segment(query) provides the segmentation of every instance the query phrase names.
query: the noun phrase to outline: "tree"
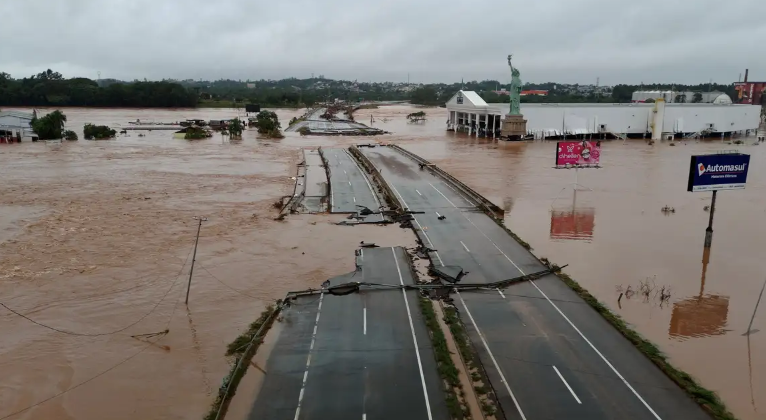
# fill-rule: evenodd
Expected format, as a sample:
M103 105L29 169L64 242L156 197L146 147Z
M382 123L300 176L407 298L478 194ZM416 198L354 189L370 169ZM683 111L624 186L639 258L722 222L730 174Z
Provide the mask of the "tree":
M429 86L424 86L413 90L410 96L410 101L412 104L425 105L435 105L439 104L438 99L437 93L433 87Z
M84 127L84 138L87 140L95 140L107 139L115 137L116 131L107 126L102 125L98 126L90 123L86 123Z
M232 137L232 138L236 137L240 139L243 131L243 125L240 119L238 118L234 118L230 123L228 127L229 132Z
M40 118L36 117L32 119L31 124L33 130L38 136L40 140L46 140L61 139L63 136L64 123L67 119L65 115L60 110L56 110Z
M70 141L74 141L78 140L78 134L71 130L66 130L65 132L64 130L63 136L66 140Z
M674 102L679 103L685 103L686 101L686 97L685 93L680 93L676 95Z
M283 136L280 130L281 126L278 120L278 116L272 111L263 110L256 115L256 120L255 125L259 133L271 138L282 138Z
M654 98L649 98L645 100L645 103L654 103L656 102Z
M693 96L692 103L701 103L703 99L701 92L695 92Z

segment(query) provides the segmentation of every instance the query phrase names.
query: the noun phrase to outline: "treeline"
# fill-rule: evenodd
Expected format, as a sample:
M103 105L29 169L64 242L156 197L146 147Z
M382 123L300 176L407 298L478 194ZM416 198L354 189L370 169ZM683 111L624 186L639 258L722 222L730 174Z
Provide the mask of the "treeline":
M337 99L354 102L359 101L386 101L405 100L409 99L408 92L396 90L390 83L356 83L351 81L333 80L318 78L301 79L289 78L280 80L262 80L251 82L245 82L230 80L206 81L180 81L182 85L198 93L201 105L232 104L236 106L240 104L253 103L266 107L309 107L316 103L331 101Z
M8 106L43 107L84 106L97 107L195 107L197 103L197 95L178 83L169 81L152 82L148 81L123 82L111 83L103 87L95 81L85 78L77 78L65 79L60 73L49 70L27 78L13 79L8 73L0 73L0 105Z

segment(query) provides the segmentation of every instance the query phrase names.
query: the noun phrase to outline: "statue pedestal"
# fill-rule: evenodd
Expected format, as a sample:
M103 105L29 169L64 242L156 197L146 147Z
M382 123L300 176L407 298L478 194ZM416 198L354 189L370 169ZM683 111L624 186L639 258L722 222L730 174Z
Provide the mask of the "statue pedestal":
M523 115L514 115L506 114L502 122L501 137L511 140L519 140L527 135L526 122L528 121L523 118Z

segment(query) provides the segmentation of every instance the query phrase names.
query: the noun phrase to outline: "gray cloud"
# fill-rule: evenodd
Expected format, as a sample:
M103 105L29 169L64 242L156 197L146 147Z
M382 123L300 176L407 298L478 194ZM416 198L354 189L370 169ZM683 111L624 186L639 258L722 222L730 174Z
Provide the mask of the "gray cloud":
M224 78L247 79L323 76L367 81L406 80L408 72L413 82L510 79L504 57L511 51L525 81L549 81L593 83L599 76L602 84L653 82L697 83L712 80L723 83L735 81L745 68L751 68L751 79L766 79L766 57L758 45L766 36L766 2L762 0L634 0L474 0L470 2L449 0L280 0L182 0L0 0L0 70L20 78L50 67L68 76L105 77L124 79L197 78L209 79Z

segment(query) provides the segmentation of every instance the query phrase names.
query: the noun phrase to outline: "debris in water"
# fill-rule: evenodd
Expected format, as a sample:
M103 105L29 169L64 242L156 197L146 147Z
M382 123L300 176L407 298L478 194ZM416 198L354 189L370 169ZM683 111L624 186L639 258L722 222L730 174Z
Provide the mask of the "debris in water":
M666 205L660 210L666 215L671 213L675 213L675 209Z

